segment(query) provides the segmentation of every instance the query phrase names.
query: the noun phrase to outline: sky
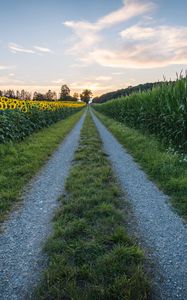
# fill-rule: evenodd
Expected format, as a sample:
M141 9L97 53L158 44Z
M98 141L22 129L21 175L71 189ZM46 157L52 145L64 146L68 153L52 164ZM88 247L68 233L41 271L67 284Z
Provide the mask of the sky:
M0 0L0 89L13 89L44 92L50 89L59 92L61 84L66 84L70 87L71 93L80 92L87 88L92 90L95 96L111 91L142 83L163 80L163 76L172 80L176 78L176 72L187 70L187 0L96 0L92 1L82 0Z

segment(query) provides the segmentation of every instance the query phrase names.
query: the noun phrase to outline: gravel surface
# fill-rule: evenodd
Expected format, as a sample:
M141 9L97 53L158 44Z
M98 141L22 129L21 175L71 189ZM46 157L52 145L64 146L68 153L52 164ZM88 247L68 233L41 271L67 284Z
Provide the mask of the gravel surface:
M50 159L26 189L23 196L23 202L20 208L13 213L8 221L4 225L4 230L0 237L0 300L15 300L30 299L32 291L39 281L42 271L45 266L47 259L42 252L42 248L47 238L52 231L52 226L51 221L55 210L58 206L58 199L64 190L65 180L68 174L75 151L78 145L81 127L82 127L85 114L55 152Z
M154 183L151 182L144 173L133 160L133 159L98 119L94 114L92 114L97 128L101 136L103 143L105 152L108 154L115 172L123 189L128 195L129 199L132 203L133 213L135 216L139 232L151 250L150 256L153 261L156 262L155 271L155 277L157 289L155 298L160 299L174 300L178 299L183 300L187 300L187 227L179 216L173 212L168 202L168 197L161 192Z

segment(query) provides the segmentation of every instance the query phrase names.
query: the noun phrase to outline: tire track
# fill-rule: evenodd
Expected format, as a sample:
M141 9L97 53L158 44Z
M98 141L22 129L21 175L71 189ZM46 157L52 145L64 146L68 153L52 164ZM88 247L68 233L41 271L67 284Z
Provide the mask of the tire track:
M145 242L151 250L150 257L157 264L160 274L155 270L155 284L157 287L157 291L156 291L158 299L163 299L174 300L178 299L183 300L187 300L187 227L179 216L173 212L168 202L168 197L161 192L156 186L156 185L149 180L146 175L133 160L133 159L92 112L92 116L103 142L105 151L109 156L116 175L120 182L123 189L128 195L133 207L133 212L137 221L138 231L145 241Z
M78 146L80 136L80 132L85 118L85 113L77 124L50 159L26 189L23 195L23 202L18 210L14 211L9 220L4 223L4 230L0 237L0 300L16 300L29 299L34 288L40 279L41 273L45 266L47 259L42 252L42 248L47 238L50 234L52 230L51 220L55 210L58 206L58 199L63 192L66 178L68 174L75 151Z

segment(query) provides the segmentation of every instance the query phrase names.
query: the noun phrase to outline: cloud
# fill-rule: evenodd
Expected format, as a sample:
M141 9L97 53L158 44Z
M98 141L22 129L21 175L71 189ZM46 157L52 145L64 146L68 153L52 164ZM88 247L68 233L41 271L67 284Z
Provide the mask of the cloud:
M68 21L63 24L72 29L74 33L74 44L69 53L77 55L79 60L83 65L96 64L105 67L127 69L131 68L142 69L155 68L178 64L187 64L187 27L183 26L158 25L160 20L154 20L153 17L146 14L155 10L156 5L152 2L148 0L125 0L121 8L102 17L94 23L86 21ZM142 22L121 31L118 36L112 38L113 48L103 45L110 45L111 41L103 31L124 22L140 15ZM106 42L101 44L101 42L106 40Z
M93 46L101 40L101 36L98 34L103 30L109 28L118 24L126 21L134 17L139 16L147 12L151 11L155 8L155 4L153 2L134 0L129 1L125 0L127 1L123 1L123 6L119 9L108 14L104 16L94 23L91 23L87 21L67 21L63 23L66 27L70 28L74 31L73 47L68 50L72 53L80 52Z
M14 66L0 65L0 70L8 70L16 67Z
M123 75L125 73L121 72L112 72L112 75Z
M28 49L21 46L17 44L13 43L9 43L9 49L10 49L12 53L20 53L35 54L36 52L34 50Z
M109 81L113 78L110 76L100 76L95 79L98 81Z
M64 83L64 79L61 78L56 80L51 81L51 83L56 84L63 84Z
M101 18L96 24L96 26L100 29L98 30L104 29L108 27L110 27L122 22L126 21L132 18L143 14L154 9L155 8L155 4L152 2L148 2L135 0L131 1L133 0L129 1L124 1L123 0L124 4L122 8L107 15Z
M187 64L187 27L179 26L176 27L172 26L164 26L148 27L136 25L119 32L122 39L121 45L113 50L109 49L103 49L97 48L92 51L90 51L85 59L91 63L96 63L104 67L119 68L134 68L138 69L155 68L178 64Z
M129 65L135 63L135 67L140 67L145 65L145 67L160 67L175 64L187 64L187 27L181 26L167 26L145 27L136 25L138 26L133 26L121 32L120 34L123 39L124 47L130 50L130 55L126 55L126 58L128 58ZM121 54L121 59L123 56Z
M154 9L156 6L153 2L149 2L134 0L130 0L132 1L123 1L123 7L119 9L104 16L94 23L91 23L87 21L67 21L63 23L64 25L73 29L76 33L83 30L89 31L93 31L97 32L115 25L128 20L132 18L143 14Z
M34 46L33 49L29 49L15 43L9 43L9 46L8 46L11 52L15 54L19 53L32 54L38 54L38 55L42 53L44 54L45 53L53 53L51 49L38 46Z
M24 83L24 81L17 79L10 78L10 74L9 76L0 76L0 85L1 85L0 88L1 90L2 88L1 86L4 85L10 86L15 85L25 84Z
M38 46L34 46L34 50L35 49L41 52L46 53L53 53L53 51L51 49L43 47Z
M111 88L111 85L103 85L102 83L91 81L87 81L83 82L73 82L70 86L70 88L74 90L81 91L85 89L89 89L93 91L100 91L107 90Z
M91 47L100 41L100 37L98 34L96 29L90 23L84 22L79 22L70 21L66 22L65 21L64 25L72 29L74 33L74 35L72 39L71 37L71 42L73 46L69 49L68 48L68 53L75 54L75 53L79 53Z

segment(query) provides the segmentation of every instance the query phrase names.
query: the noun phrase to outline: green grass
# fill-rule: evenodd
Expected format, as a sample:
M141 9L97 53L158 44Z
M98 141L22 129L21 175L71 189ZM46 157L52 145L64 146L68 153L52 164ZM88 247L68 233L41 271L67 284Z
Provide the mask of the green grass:
M75 161L66 184L66 193L61 199L60 207L54 220L54 234L49 240L45 248L49 257L49 265L45 273L43 281L36 293L34 299L99 300L110 300L114 299L139 300L148 298L149 285L143 267L144 257L142 252L129 237L125 228L127 205L120 189L113 175L110 164L102 150L102 144L90 115L88 115L82 130L80 145L76 153Z
M139 164L146 172L150 178L156 182L159 187L171 197L171 202L176 210L187 219L187 161L178 154L174 153L169 153L165 146L158 141L155 137L148 135L143 134L137 130L135 130L125 126L124 124L117 122L112 119L101 114L96 112L96 114L100 119L112 133L119 141L123 145Z
M83 112L81 111L66 119L39 131L40 132L35 133L28 137L23 141L19 143L15 143L1 144L0 147L0 222L2 222L5 218L16 202L20 199L20 195L24 187L40 168L49 157L55 149L59 144L65 137L79 119Z

